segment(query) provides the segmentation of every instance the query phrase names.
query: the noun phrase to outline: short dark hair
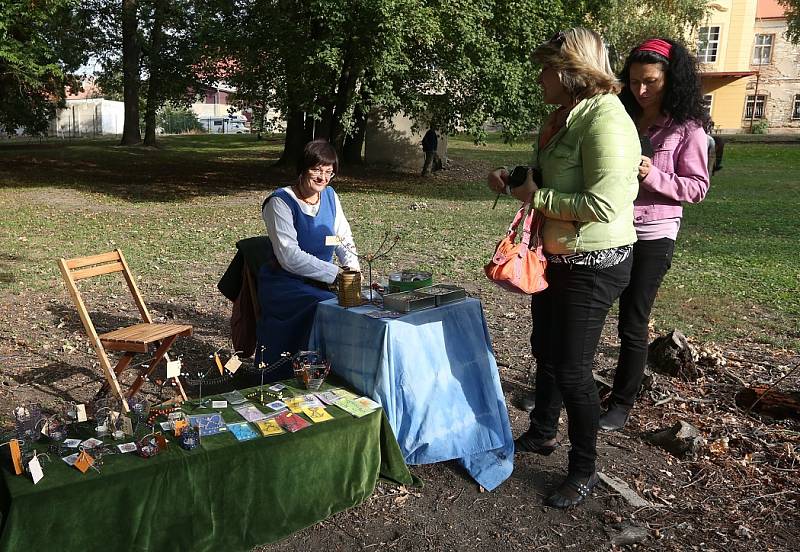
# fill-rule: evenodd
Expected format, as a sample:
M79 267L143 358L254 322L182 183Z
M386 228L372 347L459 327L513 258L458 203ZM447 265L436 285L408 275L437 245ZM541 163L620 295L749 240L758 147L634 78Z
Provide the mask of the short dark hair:
M307 170L319 165L333 165L333 172L338 172L338 157L335 149L331 143L323 139L318 139L307 143L304 148L303 157L298 161L297 170L297 174L301 175Z
M641 109L630 88L630 68L633 63L660 64L665 74L665 87L662 102L662 112L680 124L692 119L702 126L709 119L708 111L703 101L702 90L697 61L683 45L671 39L661 38L671 45L669 59L655 52L638 50L638 46L631 51L619 76L623 86L619 98L633 119L640 113Z

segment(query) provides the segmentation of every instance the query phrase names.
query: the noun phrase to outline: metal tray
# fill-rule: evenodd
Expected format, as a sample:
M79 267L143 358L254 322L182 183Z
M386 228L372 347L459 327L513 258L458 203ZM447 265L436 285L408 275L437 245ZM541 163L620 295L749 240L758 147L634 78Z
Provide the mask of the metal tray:
M434 296L436 301L436 306L461 301L466 298L466 293L465 289L455 285L449 284L437 284L434 285L418 289L417 292Z
M429 294L424 294L414 289L414 291L410 291L387 294L383 296L383 305L384 309L400 312L410 312L436 306L436 297Z

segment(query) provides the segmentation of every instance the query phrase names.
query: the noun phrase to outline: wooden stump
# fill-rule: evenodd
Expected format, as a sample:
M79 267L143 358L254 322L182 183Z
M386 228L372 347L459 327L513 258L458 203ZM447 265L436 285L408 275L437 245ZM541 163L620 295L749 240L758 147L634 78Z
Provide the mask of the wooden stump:
M655 372L690 381L695 380L701 375L694 359L695 352L692 346L681 332L675 329L668 334L655 339L648 347L648 362L653 368Z

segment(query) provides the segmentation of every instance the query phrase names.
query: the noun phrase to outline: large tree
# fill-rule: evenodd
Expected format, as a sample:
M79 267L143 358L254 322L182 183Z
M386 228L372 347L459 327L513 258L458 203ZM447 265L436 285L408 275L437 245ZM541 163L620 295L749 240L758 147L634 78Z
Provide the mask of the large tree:
M30 134L45 133L58 107L63 107L67 88L78 89L79 83L72 73L86 60L86 42L89 38L86 21L88 15L76 0L53 0L46 2L13 0L0 2L0 130L13 134L18 127L22 127Z
M783 6L787 20L788 28L786 32L786 36L792 43L796 44L800 43L800 0L779 0L779 3Z

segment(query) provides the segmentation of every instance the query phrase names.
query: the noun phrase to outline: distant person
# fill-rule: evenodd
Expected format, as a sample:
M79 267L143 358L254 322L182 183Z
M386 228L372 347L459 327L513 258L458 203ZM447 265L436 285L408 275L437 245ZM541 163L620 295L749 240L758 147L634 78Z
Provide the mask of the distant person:
M306 347L317 304L321 301L335 297L328 287L336 281L343 268L333 263L334 253L342 266L359 271L359 263L353 243L351 228L344 214L337 194L329 185L338 167L338 159L334 147L325 140L316 140L306 144L303 155L298 164L298 176L295 183L272 192L262 205L262 214L271 243L276 262L263 264L258 276L258 292L261 314L257 324L257 344L254 365L269 364L279 359L282 352L295 353ZM290 365L269 375L270 381L293 376Z
M708 142L704 127L708 117L703 101L696 59L681 44L669 39L648 39L632 50L628 56L620 76L623 86L620 99L636 125L640 135L648 137L653 146L653 158L642 155L639 170L639 192L634 204L634 221L637 237L632 256L633 260L630 282L620 296L618 333L621 341L618 362L608 410L600 417L600 428L604 430L619 430L625 426L639 390L647 358L650 312L663 278L671 265L675 242L681 223L683 202L696 203L703 200L709 187L708 164Z
M435 130L432 126L424 136L422 140L422 148L425 155L425 159L422 171L422 176L429 176L432 170L435 171L441 168L441 161L437 163L438 159L438 137Z
M713 121L709 121L709 123L705 126L705 130L707 141L708 160L707 163L708 171L710 175L713 174L713 170L715 165L716 157L716 143L715 139L712 135L713 127Z
M712 175L723 168L722 164L722 160L724 152L725 140L718 134L714 137L715 143L715 151L713 168L711 172ZM709 134L714 130L715 125L712 119L709 122L710 131Z

